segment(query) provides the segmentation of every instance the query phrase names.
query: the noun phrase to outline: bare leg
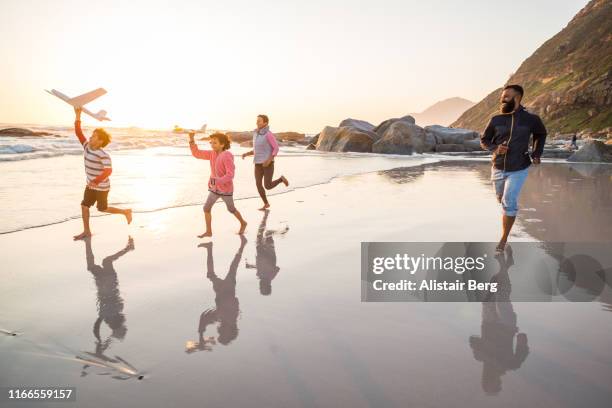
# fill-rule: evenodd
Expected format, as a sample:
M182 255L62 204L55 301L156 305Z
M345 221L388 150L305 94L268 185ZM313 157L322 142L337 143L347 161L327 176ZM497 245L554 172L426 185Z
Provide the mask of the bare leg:
M237 218L240 223L240 228L238 234L240 235L244 234L245 228L246 230L247 223L243 218L241 214L237 209L233 214Z
M91 236L91 233L89 223L90 214L89 207L88 207L81 205L82 218L83 226L83 232L79 234L74 236L74 240L78 240L86 238Z
M203 234L198 235L198 238L210 237L212 236L211 219L211 212L207 211L204 212L206 229Z
M287 178L283 175L281 175L280 180L286 185L284 186L288 186L289 184L289 182Z
M127 223L130 224L132 220L132 210L130 209L121 209L114 207L108 207L104 210L99 211L114 214L121 214L125 216L126 218Z
M503 215L502 222L502 229L503 227L502 237L497 246L496 250L499 252L503 251L504 249L509 235L515 220L516 216L511 216Z

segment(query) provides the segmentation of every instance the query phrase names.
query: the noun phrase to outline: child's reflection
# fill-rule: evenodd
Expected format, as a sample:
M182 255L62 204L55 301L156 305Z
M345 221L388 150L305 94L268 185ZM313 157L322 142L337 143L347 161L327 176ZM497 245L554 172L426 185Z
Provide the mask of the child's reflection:
M238 330L237 321L240 313L239 306L239 302L236 296L236 275L238 266L245 246L247 242L246 237L240 236L241 243L237 252L224 279L219 278L214 271L214 265L212 248L213 244L212 242L205 243L198 245L207 249L207 278L212 282L215 293L215 308L204 311L200 317L198 332L199 336L198 341L187 341L185 352L190 353L203 350L210 351L216 342L226 345L238 337ZM207 326L218 322L218 336L216 341L214 337L204 337Z
M93 327L93 332L95 339L95 351L85 353L104 362L113 363L122 363L123 359L117 359L106 356L105 353L112 343L113 339L123 340L127 332L126 320L123 312L124 306L124 301L120 294L118 278L113 263L122 256L135 249L133 240L130 236L126 246L118 252L103 259L101 265L96 265L91 243L91 237L85 239L87 270L92 273L96 285L98 316ZM112 332L104 339L102 335L102 323L106 323ZM83 367L82 376L87 375L88 364Z

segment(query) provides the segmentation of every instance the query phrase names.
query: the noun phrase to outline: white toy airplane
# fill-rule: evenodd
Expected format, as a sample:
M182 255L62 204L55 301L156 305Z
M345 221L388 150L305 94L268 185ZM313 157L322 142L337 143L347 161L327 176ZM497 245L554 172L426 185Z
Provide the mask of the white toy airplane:
M50 94L55 96L71 105L76 108L81 108L82 112L100 121L109 121L111 120L106 116L107 112L105 110L101 110L95 114L83 107L88 103L107 93L106 89L100 88L81 95L71 98L64 94L54 89L50 90L45 90Z
M181 126L175 125L173 129L173 133L186 134L193 132L194 133L204 133L206 132L207 124L204 124L199 130L182 128Z

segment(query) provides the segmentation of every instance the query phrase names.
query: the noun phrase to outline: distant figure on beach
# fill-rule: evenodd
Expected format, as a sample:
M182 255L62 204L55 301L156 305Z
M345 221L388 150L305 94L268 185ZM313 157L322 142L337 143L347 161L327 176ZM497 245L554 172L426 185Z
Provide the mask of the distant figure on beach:
M75 108L75 133L83 147L84 151L84 161L87 184L85 188L83 199L81 203L82 220L84 229L82 233L74 236L75 241L81 239L91 236L91 232L89 222L90 216L90 212L89 208L96 203L99 211L108 213L124 215L128 224L132 221L132 209L122 209L108 206L108 195L110 188L110 182L109 177L112 172L112 167L110 155L102 149L110 143L111 137L104 129L98 128L94 130L88 141L81 130L81 108Z
M208 187L209 195L203 207L205 218L205 232L197 236L201 238L212 236L211 215L211 210L216 201L220 198L225 202L228 211L234 215L241 225L237 234L243 234L247 225L240 212L236 209L233 199L233 181L235 169L233 155L228 150L230 147L230 141L227 135L223 133L214 133L209 138L212 150L200 150L194 140L195 132L189 132L189 143L191 152L194 157L200 159L209 160L211 171L208 183Z
M482 320L480 336L470 336L469 343L475 359L483 363L481 382L483 390L489 395L497 395L502 389L502 377L508 370L518 370L529 354L527 334L518 332L517 317L510 300L511 286L510 277L508 273L509 268L514 264L512 249L508 247L507 254L501 253L497 254L496 258L500 266L500 270L490 281L498 283L498 292L490 294L489 298L482 302Z
M531 164L539 164L542 155L547 134L546 129L540 117L528 111L520 104L525 90L519 85L506 85L503 90L500 99L501 113L492 117L481 137L481 146L485 149L493 152L491 178L494 184L497 198L503 207L502 228L502 236L496 248L497 252L503 252L518 211L518 198L522 187L528 175L528 169ZM529 141L533 136L531 159L529 153Z
M97 291L97 298L98 316L93 327L93 332L95 339L95 352L86 354L108 363L121 363L125 360L110 357L104 354L112 343L113 339L123 340L127 334L126 320L123 312L124 306L124 301L120 293L119 286L118 276L113 264L117 260L127 253L134 250L134 242L131 236L124 248L112 255L107 256L102 260L101 265L96 264L91 244L91 238L85 237L87 270L91 273L94 279ZM103 322L110 328L111 332L109 336L103 339L101 332ZM82 376L86 376L89 365L87 364L83 367Z
M219 278L215 272L212 248L213 242L202 243L198 247L204 247L207 251L207 278L212 282L215 295L215 308L206 310L201 314L198 329L199 340L197 342L193 341L188 341L186 347L185 353L191 353L202 350L211 351L214 344L218 341L220 344L227 345L238 337L238 319L240 312L239 305L239 301L236 295L236 275L242 254L247 242L246 238L242 234L240 237L241 241L240 246L231 263L228 271L224 279ZM213 338L205 338L204 334L208 326L215 323L219 323L217 340Z
M571 142L571 147L575 149L578 149L577 142L577 135L575 133L572 135Z
M272 189L282 182L286 186L290 185L288 181L282 174L278 179L273 180L274 168L274 157L278 154L279 148L278 143L274 135L269 129L269 119L267 115L262 114L257 116L256 127L253 137L253 149L243 154L242 158L254 155L254 172L256 184L259 194L263 201L264 205L259 210L264 210L270 207L266 194L266 190Z
M256 269L256 274L260 281L259 285L261 295L267 296L271 294L272 290L272 281L277 275L280 269L277 265L277 260L273 235L278 234L283 235L289 231L288 225L280 231L272 230L266 230L266 225L269 211L265 209L263 217L258 230L256 244L256 257L254 265L246 262L246 269Z

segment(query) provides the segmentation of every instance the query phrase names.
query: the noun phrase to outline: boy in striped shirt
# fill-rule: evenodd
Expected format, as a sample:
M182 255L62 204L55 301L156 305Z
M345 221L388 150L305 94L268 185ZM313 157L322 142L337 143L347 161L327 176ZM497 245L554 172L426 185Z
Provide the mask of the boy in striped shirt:
M112 172L112 166L110 156L102 148L106 146L110 143L110 135L102 128L95 129L88 141L81 130L81 123L80 118L81 112L81 108L75 108L76 117L75 120L75 133L84 149L84 161L87 184L85 188L83 199L81 203L81 207L84 232L74 236L75 240L86 238L91 236L89 223L90 213L89 209L93 204L97 203L97 209L102 212L117 214L121 214L125 216L128 224L132 222L132 209L121 209L108 206L107 199L110 188L110 184L109 177Z

